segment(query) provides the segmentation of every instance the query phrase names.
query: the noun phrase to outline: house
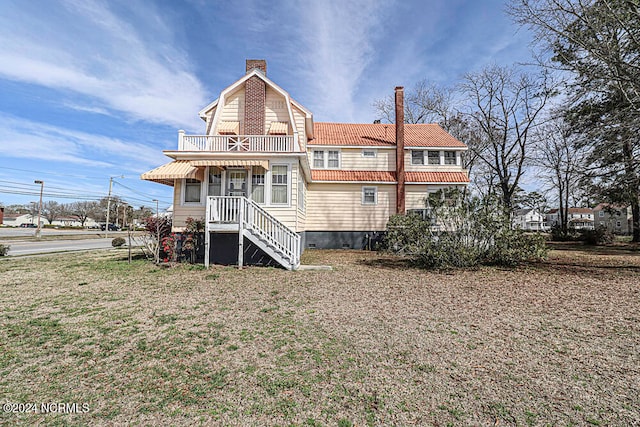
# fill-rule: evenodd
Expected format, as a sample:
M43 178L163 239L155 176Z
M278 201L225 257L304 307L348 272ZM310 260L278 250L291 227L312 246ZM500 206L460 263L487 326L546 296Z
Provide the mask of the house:
M594 230L594 214L592 209L588 208L578 208L572 207L568 208L567 217L569 227L577 230L586 229ZM560 224L559 209L552 209L547 214L547 223L550 227L559 226Z
M396 88L397 124L358 124L314 122L312 112L293 99L290 94L267 77L266 61L247 59L245 75L222 91L218 98L198 112L204 123L204 135L188 135L178 130L178 150L163 151L172 161L141 175L142 179L174 186L173 232L183 232L188 217L205 218L205 264L213 263L232 264L277 262L290 270L298 267L304 248L362 248L375 236L384 231L390 215L413 209L424 209L427 194L451 186L464 188L469 181L460 156L468 148L435 124L404 125L403 88Z
M605 227L610 231L617 234L630 234L632 230L633 219L631 207L629 206L614 205L605 203L601 203L594 208L595 227Z
M4 225L10 227L19 227L25 224L37 224L37 217L32 217L32 214L20 214L16 213L14 214L10 214L4 213Z
M528 208L514 210L512 217L512 222L513 226L526 231L543 231L547 228L546 225L545 216L536 209Z

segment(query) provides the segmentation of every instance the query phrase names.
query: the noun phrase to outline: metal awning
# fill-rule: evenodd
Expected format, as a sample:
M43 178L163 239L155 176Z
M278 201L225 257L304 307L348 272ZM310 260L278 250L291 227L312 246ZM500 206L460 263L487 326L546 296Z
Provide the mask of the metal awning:
M247 159L210 159L208 160L193 160L189 162L192 166L204 167L202 166L232 167L243 167L260 166L267 170L269 169L269 160Z
M273 135L287 135L288 133L288 122L279 122L273 121L275 122L271 122L271 123L268 134Z
M185 178L192 179L196 179L200 181L204 181L204 169L191 164L191 162L182 160L178 160L166 164L156 168L141 175L141 179L156 182L167 185L174 186L174 179L181 179Z
M216 129L219 135L239 135L239 121L220 121Z

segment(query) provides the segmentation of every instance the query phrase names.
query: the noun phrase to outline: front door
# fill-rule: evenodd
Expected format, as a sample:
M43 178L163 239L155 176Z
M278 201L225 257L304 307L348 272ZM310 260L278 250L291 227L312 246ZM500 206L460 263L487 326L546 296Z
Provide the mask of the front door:
M228 169L227 190L227 196L247 196L247 170L243 169Z

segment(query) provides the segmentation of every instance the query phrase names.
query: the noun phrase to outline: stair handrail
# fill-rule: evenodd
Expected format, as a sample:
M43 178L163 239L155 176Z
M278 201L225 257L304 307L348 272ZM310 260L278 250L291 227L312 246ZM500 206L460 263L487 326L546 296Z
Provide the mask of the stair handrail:
M258 235L266 240L273 246L280 250L295 268L299 265L300 249L300 236L271 214L252 200L242 197L245 204L245 225Z

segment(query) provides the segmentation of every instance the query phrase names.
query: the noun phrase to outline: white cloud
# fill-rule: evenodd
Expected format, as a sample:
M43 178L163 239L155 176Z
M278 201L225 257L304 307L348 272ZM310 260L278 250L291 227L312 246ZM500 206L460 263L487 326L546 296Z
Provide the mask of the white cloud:
M83 0L65 2L62 7L38 8L25 2L19 2L21 9L7 7L0 18L0 76L12 80L30 83L84 95L100 101L106 109L119 111L134 119L199 129L200 125L195 113L206 103L201 83L193 73L183 52L173 47L170 27L164 24L163 18L150 7L129 10L130 14L117 15L105 5ZM56 15L49 20L49 14Z
M376 53L375 42L378 28L381 24L387 9L393 7L393 3L374 0L364 0L345 2L341 0L331 0L323 2L307 2L300 11L302 23L304 44L301 55L303 79L309 82L315 115L323 120L353 121L358 115L358 109L362 107L356 104L354 97L363 74Z
M134 142L52 126L7 115L0 114L0 157L8 157L45 160L54 162L69 163L91 167L106 168L137 173L143 172L147 169L153 168L167 160L158 149Z

